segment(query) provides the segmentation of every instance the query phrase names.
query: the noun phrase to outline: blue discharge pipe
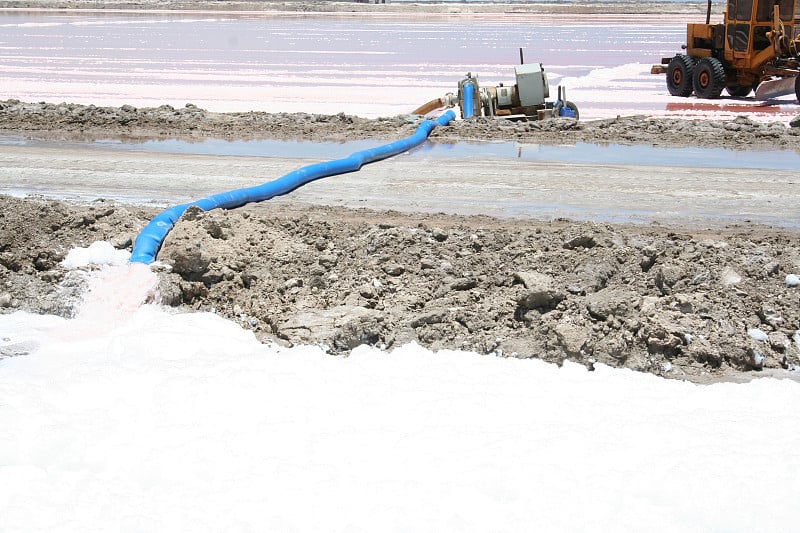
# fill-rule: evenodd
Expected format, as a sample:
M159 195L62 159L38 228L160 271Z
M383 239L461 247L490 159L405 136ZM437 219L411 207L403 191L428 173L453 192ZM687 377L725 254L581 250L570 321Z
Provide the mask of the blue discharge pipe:
M473 84L468 82L463 85L463 101L464 109L462 109L462 117L465 119L472 117L474 114L474 90L475 88Z
M189 207L194 205L206 212L215 208L232 209L249 203L263 201L277 196L286 194L312 181L326 177L357 171L365 164L388 158L411 149L424 142L436 126L445 126L456 117L451 109L435 119L422 121L412 136L385 145L356 152L346 158L308 165L269 182L257 186L220 193L197 201L174 206L156 215L143 229L136 238L131 257L129 262L148 264L153 263L165 237Z

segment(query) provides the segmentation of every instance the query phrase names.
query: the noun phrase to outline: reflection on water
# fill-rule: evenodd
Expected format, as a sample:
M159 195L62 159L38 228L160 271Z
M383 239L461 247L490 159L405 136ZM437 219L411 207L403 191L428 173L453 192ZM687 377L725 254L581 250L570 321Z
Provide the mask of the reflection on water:
M584 143L578 143L574 145L536 145L506 142L473 144L469 143L457 143L452 145L427 143L418 149L419 152L438 157L517 158L525 160L571 162L593 164L623 164L653 166L701 167L706 168L740 168L786 170L796 169L800 163L800 154L790 151L741 151L712 148L677 148L657 147L646 145L603 145Z
M438 143L429 141L407 153L406 157L498 159L518 159L531 161L573 162L587 164L612 164L714 168L740 168L778 170L792 170L800 167L800 154L792 151L741 151L712 148L671 148L642 145L602 145L583 143L572 145L541 145L510 142L474 143ZM76 146L101 150L135 151L180 154L330 160L343 158L352 153L382 145L382 141L362 140L343 142L316 142L269 140L234 140L209 139L201 141L167 140L151 140L137 143L115 140L103 140L91 143L69 143L28 140L18 137L0 137L0 145L65 147Z

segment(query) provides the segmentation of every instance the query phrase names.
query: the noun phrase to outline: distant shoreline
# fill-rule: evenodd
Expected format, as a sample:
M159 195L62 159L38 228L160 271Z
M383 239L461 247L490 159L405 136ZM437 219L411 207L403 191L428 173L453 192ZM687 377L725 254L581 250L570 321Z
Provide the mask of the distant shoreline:
M377 4L353 2L227 0L113 0L109 1L87 0L0 0L0 10L39 10L142 11L198 11L315 13L396 15L401 14L435 14L448 15L471 14L600 14L618 15L631 14L667 15L682 14L705 14L706 2L643 2L632 0L605 0L597 2L586 1L576 2L561 1L549 2L512 2L506 3L484 2L391 2L384 4ZM722 4L717 3L711 7L714 14L723 12Z

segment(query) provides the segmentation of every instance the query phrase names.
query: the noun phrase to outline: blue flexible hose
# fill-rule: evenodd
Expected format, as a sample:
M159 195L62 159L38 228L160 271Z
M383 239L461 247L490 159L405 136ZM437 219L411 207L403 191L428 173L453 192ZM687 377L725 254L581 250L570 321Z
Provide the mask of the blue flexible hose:
M284 195L312 181L326 177L357 171L365 164L388 158L411 149L424 142L435 127L447 125L456 116L451 109L435 119L421 122L414 134L408 137L385 145L356 152L345 158L336 160L308 165L269 182L257 186L220 193L196 201L174 206L165 210L154 217L137 236L130 259L130 263L140 263L149 264L155 261L156 256L165 238L174 225L189 207L194 205L206 212L215 208L232 209L249 203L264 201L277 196Z
M463 84L463 102L462 117L466 119L474 116L474 92L475 86L470 82Z

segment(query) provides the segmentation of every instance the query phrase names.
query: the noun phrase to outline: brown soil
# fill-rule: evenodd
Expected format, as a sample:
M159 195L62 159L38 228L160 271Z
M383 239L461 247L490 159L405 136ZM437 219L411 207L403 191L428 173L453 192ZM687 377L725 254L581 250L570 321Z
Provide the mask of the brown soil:
M170 234L160 253L162 303L188 310L212 310L254 331L259 338L286 343L320 343L341 354L362 343L390 347L413 341L434 349L450 348L553 361L574 360L591 367L598 362L668 376L704 381L763 374L800 377L800 287L790 286L793 275L800 274L800 252L797 229L778 229L745 224L711 229L616 225L563 221L545 222L375 211L285 204L277 208L268 202L228 212L203 213L191 210ZM344 115L211 113L195 107L118 108L11 101L0 102L0 134L42 139L255 138L320 140L397 139L413 132L414 122L405 116L371 120ZM99 201L87 206L32 198L0 197L0 310L24 310L70 316L82 291L82 277L59 266L68 249L103 239L130 250L133 238L156 211ZM433 131L438 141L515 139L531 143L604 143L799 149L799 129L740 118L730 122L663 120L625 117L587 123L564 119L537 122L463 121Z
M170 234L159 255L162 303L188 310L212 310L253 330L260 339L287 343L319 343L341 354L362 343L390 347L413 341L434 349L462 349L559 362L569 358L591 367L598 362L668 376L704 381L768 374L800 376L800 288L786 285L800 270L800 249L797 230L744 225L701 230L653 225L628 226L560 220L545 222L350 209L266 203L226 212L189 212ZM64 202L0 197L0 305L5 313L17 310L71 315L83 288L82 277L59 266L69 249L103 239L130 250L133 238L156 211L102 201L76 206ZM342 115L214 114L192 107L144 109L6 102L0 104L0 126L6 133L38 138L243 137L350 139L358 137L397 138L414 129L404 116L370 121ZM653 121L630 116L614 121L579 123L570 120L529 123L461 122L434 131L439 138L523 139L541 142L556 135L559 143L587 140L621 143L648 142L687 146L706 138L727 147L797 146L795 129L741 119L725 123Z
M203 139L208 137L231 139L296 139L318 141L341 141L367 138L393 140L413 133L418 117L402 116L368 119L341 113L336 115L252 112L236 113L213 113L189 104L181 109L166 105L155 108L113 107L59 103L27 103L16 100L0 101L0 134L55 140L84 140L108 138L135 139L168 138ZM513 122L480 117L467 121L454 121L446 128L434 129L430 138L439 142L513 140L534 144L610 143L631 145L716 147L736 149L800 150L800 128L789 127L777 122L762 123L741 115L732 121L662 119L654 120L640 115L605 120L583 121L564 119Z

